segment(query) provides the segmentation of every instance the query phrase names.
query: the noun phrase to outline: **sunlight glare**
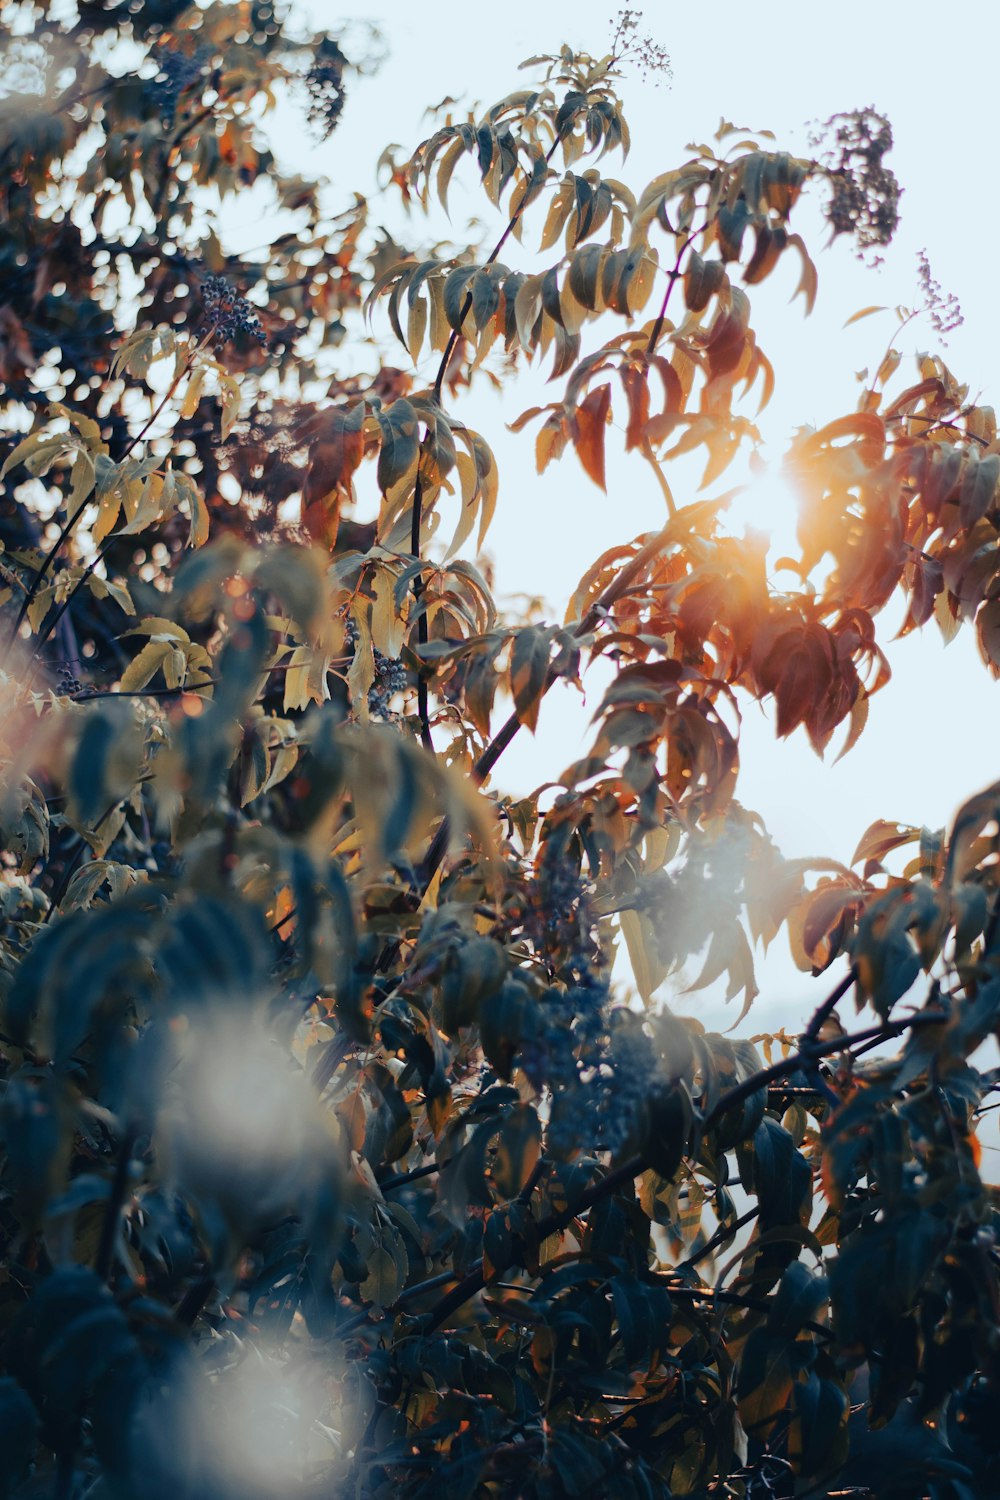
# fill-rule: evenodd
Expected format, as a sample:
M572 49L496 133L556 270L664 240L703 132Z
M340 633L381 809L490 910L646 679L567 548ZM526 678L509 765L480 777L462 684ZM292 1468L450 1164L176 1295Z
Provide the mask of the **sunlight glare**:
M798 498L789 479L778 464L771 464L734 494L724 515L725 528L734 536L754 533L765 538L772 557L795 556L798 551L796 528L798 509Z

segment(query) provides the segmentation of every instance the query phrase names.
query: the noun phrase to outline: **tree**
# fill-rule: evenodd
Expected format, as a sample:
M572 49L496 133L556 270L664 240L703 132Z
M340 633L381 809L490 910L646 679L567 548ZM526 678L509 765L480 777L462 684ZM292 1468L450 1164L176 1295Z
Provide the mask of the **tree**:
M730 125L636 195L603 167L629 144L616 84L626 58L665 65L626 11L604 58L569 50L529 61L531 84L470 119L448 110L412 155L383 158L393 188L414 211L447 200L453 174L478 175L499 227L488 245L398 243L370 231L364 200L334 216L318 184L281 175L265 143L268 109L291 93L320 132L337 126L352 64L335 36L302 36L277 4L78 3L77 13L16 0L4 7L2 287L4 679L0 1040L4 1046L0 1424L3 1493L104 1496L451 1495L989 1495L997 1490L998 1288L994 1190L981 1179L977 1125L1000 1078L979 1052L1000 1023L1000 783L969 799L946 834L881 822L863 833L853 866L785 859L736 796L740 701L774 702L778 734L855 743L888 669L875 621L890 598L908 600L907 628L973 626L988 670L1000 673L1000 454L994 418L934 355L906 385L894 340L853 411L796 438L787 461L802 501L799 556L778 589L759 545L726 533L720 480L758 436L745 399L774 381L744 290L793 264L808 311L817 271L793 220L802 194L819 193L831 230L877 250L896 226L889 124L872 110L835 117L817 159L796 158ZM462 389L485 374L507 387L530 361L548 361L560 398L533 411L538 468L571 455L600 486L612 410L663 492L665 523L596 559L557 625L501 617L476 557L500 494L493 452L460 418ZM688 963L752 1004L753 949L786 927L801 966L833 984L801 1034L732 1041L652 997ZM548 691L600 661L611 674L588 747L543 796L510 798L497 766L515 734L533 731ZM260 179L295 224L251 264L227 255L220 227L228 193ZM671 462L694 454L709 498L674 497ZM628 946L642 1007L611 988L617 942ZM942 328L954 313L926 270L924 311ZM447 545L434 530L451 501L460 519Z

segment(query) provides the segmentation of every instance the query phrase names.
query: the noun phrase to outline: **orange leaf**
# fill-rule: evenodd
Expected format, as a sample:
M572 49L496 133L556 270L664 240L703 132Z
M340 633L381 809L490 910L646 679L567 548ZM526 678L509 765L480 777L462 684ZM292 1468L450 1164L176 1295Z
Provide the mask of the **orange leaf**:
M649 415L650 395L646 371L633 365L622 366L620 374L628 403L629 411L626 439L626 452L641 445Z
M577 409L575 446L583 468L588 475L602 490L606 490L605 473L605 429L610 419L610 405L611 393L609 385L604 385L589 394Z

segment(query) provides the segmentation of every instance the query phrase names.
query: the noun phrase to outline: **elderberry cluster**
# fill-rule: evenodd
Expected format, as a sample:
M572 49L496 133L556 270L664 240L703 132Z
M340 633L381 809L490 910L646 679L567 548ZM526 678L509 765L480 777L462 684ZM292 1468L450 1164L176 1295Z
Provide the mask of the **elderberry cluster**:
M164 126L169 129L174 126L179 98L203 75L210 50L202 47L190 55L174 48L162 47L157 58L159 70L152 82L152 94Z
M409 680L407 671L401 659L386 657L375 648L373 652L374 657L376 677L368 693L369 710L375 717L390 718L389 702L395 695L405 691Z
M891 241L899 222L900 184L894 173L884 165L883 158L893 144L892 128L887 118L870 107L860 110L835 114L810 138L813 145L827 144L824 165L833 194L824 212L834 234L849 233L854 236L860 253L872 248L885 246Z
M655 1047L643 1028L641 1017L621 1008L612 1015L607 1051L606 1066L602 1079L603 1088L599 1102L599 1140L604 1149L617 1152L639 1132L657 1065Z
M525 1073L537 1090L547 1089L550 1097L547 1142L554 1155L563 1159L598 1145L600 1107L606 1084L608 985L604 979L588 970L575 984L551 987L537 1009L532 1037L522 1044L520 1062Z
M557 830L546 840L538 866L537 876L532 893L532 905L527 924L529 933L539 951L548 954L559 971L588 972L597 954L590 937L592 924L587 896L588 883Z
M204 280L201 287L201 298L206 315L214 327L217 353L228 343L242 333L262 346L266 344L266 336L257 313L247 299L232 286L224 276L212 274Z
M390 701L395 695L406 691L409 684L409 675L402 659L384 656L377 648L373 648L375 679L368 691L368 708L372 716L384 719L391 719ZM348 616L345 629L346 641L352 654L357 644L358 629L353 617Z
M85 685L75 674L70 667L63 665L58 668L55 687L55 692L61 696L72 697L85 692Z
M316 54L316 59L306 75L305 82L308 95L308 121L321 140L328 140L340 120L345 101L343 73L347 60L336 43L328 38L321 42Z

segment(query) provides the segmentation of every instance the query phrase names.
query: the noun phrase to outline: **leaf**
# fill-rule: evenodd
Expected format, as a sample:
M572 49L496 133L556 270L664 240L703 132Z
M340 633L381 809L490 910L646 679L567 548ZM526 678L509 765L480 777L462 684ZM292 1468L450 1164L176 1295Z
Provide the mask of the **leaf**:
M775 1335L762 1328L755 1328L750 1332L739 1366L738 1397L740 1421L750 1436L759 1439L764 1438L786 1407L793 1389L793 1371L789 1356L789 1343L784 1337Z
M239 384L235 377L226 371L218 370L217 375L219 383L222 407L221 436L224 442L230 435L239 416L242 397Z
M919 840L921 831L917 827L877 819L869 827L862 836L849 863L853 866L862 863L873 861L880 863L884 855L897 847Z
M886 307L879 305L872 305L861 309L852 314L845 322L842 326L845 328L871 315L887 310Z
M206 365L199 365L191 375L180 411L180 415L187 420L193 417L201 400L206 377L208 372Z
M806 1476L826 1475L837 1469L847 1456L848 1448L847 1420L848 1416L848 1399L840 1385L811 1371L805 1381L798 1381L793 1388L794 1417L789 1429L788 1444L789 1455L798 1472Z
M0 1377L0 1490L4 1495L13 1494L15 1488L25 1476L34 1457L39 1428L39 1418L35 1406L25 1391L11 1377Z
M643 1001L648 1003L655 991L667 976L668 968L660 956L655 930L647 913L634 910L623 910L619 915L619 925L625 941L638 992Z
M5 477L11 469L42 453L62 451L67 445L67 439L64 434L55 439L49 432L42 428L21 440L9 454L0 471L0 478Z
M380 1242L368 1262L367 1276L358 1289L362 1300L384 1307L394 1302L402 1287L402 1281L396 1259Z
M550 629L528 626L518 631L514 638L511 656L510 673L511 692L519 720L533 732L536 726L540 703L548 681L552 633Z
M120 681L120 691L124 693L138 692L145 687L167 660L173 648L172 641L150 640L124 671Z
M605 470L605 432L610 419L611 390L609 385L603 385L590 393L577 408L575 413L576 433L574 440L576 450L585 472L601 489L606 491Z
M382 440L377 469L378 486L384 495L393 497L415 473L419 456L418 419L414 408L406 398L399 398L386 409L377 414Z

